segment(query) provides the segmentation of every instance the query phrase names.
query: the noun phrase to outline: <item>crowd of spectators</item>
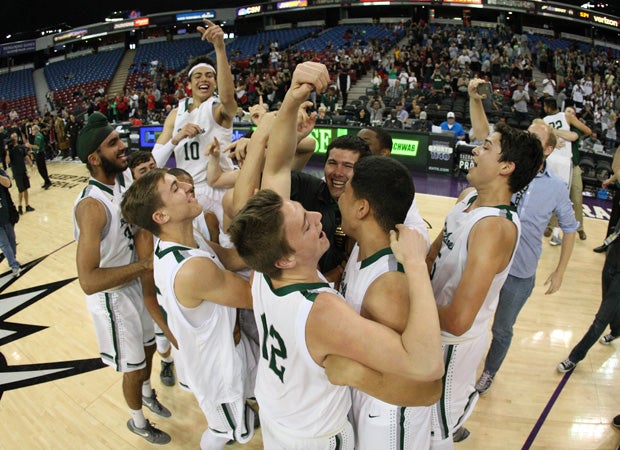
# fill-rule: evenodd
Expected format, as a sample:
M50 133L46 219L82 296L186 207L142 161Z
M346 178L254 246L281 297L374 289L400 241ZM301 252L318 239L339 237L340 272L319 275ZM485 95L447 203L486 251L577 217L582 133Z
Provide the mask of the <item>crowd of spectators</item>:
M236 59L231 55L231 71L234 78L237 100L241 112L262 101L268 110L278 109L290 82L292 71L299 62L311 60L327 64L334 83L323 95L311 97L319 116L319 123L373 124L390 128L429 131L447 121L450 113L457 124L462 124L466 135L470 125L467 104L467 85L472 76L487 79L492 88L483 105L491 123L501 121L525 129L532 119L543 115L542 101L545 96L555 96L562 111L567 106L574 106L582 120L597 133L598 140L607 150L615 149L620 124L616 117L620 108L620 67L611 49L571 45L553 50L553 39L514 34L510 29L498 25L496 29L434 25L421 21L391 25L397 37L397 27L406 27L406 41L394 46L394 41L357 34L354 29L345 31L347 46L339 49L329 45L321 52L280 47L277 41L260 44L254 56ZM84 113L101 112L112 122L130 122L134 125L163 122L169 111L188 95L183 74L163 67L161 63L141 62L131 65L126 87L120 93L107 93L102 89L91 94L77 88L73 95L75 101L66 106L49 94L45 111L38 120L45 121L53 112L66 122L70 112L79 117ZM346 99L350 86L369 73L373 74L365 94L358 98ZM0 108L0 121L25 126L24 118L15 118L13 112ZM533 76L535 66L545 75L539 87Z

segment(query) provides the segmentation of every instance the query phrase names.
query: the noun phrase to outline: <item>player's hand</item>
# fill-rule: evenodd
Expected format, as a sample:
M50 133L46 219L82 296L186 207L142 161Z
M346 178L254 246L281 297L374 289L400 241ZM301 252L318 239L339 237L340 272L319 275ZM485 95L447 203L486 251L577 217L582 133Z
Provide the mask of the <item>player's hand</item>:
M208 19L204 19L205 26L198 26L197 29L201 34L201 39L206 40L211 43L215 46L220 45L224 45L224 33L221 27Z
M229 151L228 157L236 159L238 163L242 163L245 159L247 152L247 147L251 139L248 138L243 137L225 147L224 151L226 152Z
M390 245L393 252L398 261L404 265L408 263L419 263L426 264L427 246L425 238L418 232L409 228L402 224L396 225L397 231L393 230L390 231Z
M205 155L207 156L211 156L219 160L220 156L220 146L219 142L215 136L213 140L209 145L208 145L205 151Z
M322 93L328 88L330 81L329 74L325 65L321 63L311 62L305 62L297 65L293 74L290 87L286 95L291 96L296 100L301 102L305 101L312 90L316 90L318 93Z
M187 123L171 140L173 145L178 145L180 141L186 138L192 138L202 133L203 129L199 125L191 123Z
M264 104L263 105L262 94L259 99L259 103L255 105L249 106L249 111L251 119L254 125L258 125L262 118L268 111Z
M355 361L345 357L336 355L328 355L323 362L325 372L330 382L335 385L346 386L356 385L355 381L360 377L362 373L366 368L361 364Z

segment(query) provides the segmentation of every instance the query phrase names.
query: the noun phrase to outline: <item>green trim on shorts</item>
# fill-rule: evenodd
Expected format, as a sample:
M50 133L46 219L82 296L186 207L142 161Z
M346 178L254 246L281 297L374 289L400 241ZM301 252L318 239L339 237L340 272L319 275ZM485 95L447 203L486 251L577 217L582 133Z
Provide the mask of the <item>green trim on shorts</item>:
M113 315L110 303L111 301L110 297L108 293L104 293L105 299L106 308L110 322L112 334L112 338L115 356L111 358L114 364L115 370L120 371L118 357L117 333L116 328L116 324Z

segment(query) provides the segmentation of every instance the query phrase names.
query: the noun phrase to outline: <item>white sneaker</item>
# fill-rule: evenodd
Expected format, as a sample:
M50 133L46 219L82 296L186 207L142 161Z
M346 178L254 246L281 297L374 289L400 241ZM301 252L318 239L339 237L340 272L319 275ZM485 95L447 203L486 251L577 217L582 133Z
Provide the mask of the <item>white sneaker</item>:
M550 245L555 246L563 245L562 244L562 238L561 238L558 236L552 236L550 240Z

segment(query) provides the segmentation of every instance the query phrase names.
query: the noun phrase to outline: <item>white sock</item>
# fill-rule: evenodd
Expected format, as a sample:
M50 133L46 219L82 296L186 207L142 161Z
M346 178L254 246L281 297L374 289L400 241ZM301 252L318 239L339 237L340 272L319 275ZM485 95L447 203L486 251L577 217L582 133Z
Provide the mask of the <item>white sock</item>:
M163 335L160 336L156 335L156 341L157 351L160 355L166 353L170 351L171 345L169 340Z
M174 361L174 359L172 353L172 352L166 357L164 357L160 355L162 361L167 362L165 363L170 363Z
M554 227L553 230L553 237L559 238L560 236L560 234L561 228L557 227Z
M145 428L146 426L146 420L144 415L142 409L136 410L130 409L130 412L134 425L139 428Z
M152 397L152 389L150 381L150 379L144 382L143 381L142 390L142 396L144 397L148 397L148 398Z

